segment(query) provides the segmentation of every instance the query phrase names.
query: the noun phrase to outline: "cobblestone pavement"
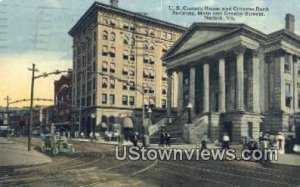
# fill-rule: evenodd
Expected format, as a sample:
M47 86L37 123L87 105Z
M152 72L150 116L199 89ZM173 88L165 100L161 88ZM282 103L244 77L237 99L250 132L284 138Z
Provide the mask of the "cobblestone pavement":
M52 157L52 162L44 165L20 167L16 166L10 167L2 167L0 175L0 186L31 186L36 187L59 186L201 186L273 186L300 186L300 167L281 165L272 165L268 168L264 168L260 164L253 162L231 161L189 161L185 160L181 161L128 161L130 160L118 161L115 158L115 145L97 144L86 142L73 142L78 153L70 155L63 155ZM40 140L35 139L33 144L38 145ZM20 137L17 141L26 143Z

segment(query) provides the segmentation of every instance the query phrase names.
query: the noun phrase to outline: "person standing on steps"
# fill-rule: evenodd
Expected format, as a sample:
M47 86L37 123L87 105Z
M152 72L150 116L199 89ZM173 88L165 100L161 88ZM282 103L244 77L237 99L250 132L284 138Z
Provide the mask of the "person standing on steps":
M165 140L166 146L171 146L170 141L171 136L169 132L167 130L165 133Z
M160 141L159 146L164 146L165 142L165 140L166 134L164 130L161 130Z
M207 149L207 136L208 135L204 134L201 140L201 150L206 149Z

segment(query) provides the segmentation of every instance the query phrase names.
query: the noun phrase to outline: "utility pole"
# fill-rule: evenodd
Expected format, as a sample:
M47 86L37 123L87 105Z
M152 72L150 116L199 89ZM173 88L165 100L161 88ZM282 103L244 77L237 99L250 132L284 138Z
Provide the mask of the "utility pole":
M9 101L12 99L8 97L10 96L8 96L5 98L3 99L6 100L7 104L6 108L7 118L7 126L9 126Z
M32 68L28 68L29 71L32 71L31 87L31 91L30 106L30 123L28 125L28 151L32 150L31 149L31 128L33 125L33 104L34 90L34 86L35 72L38 72L38 69L35 68L35 64L32 64Z

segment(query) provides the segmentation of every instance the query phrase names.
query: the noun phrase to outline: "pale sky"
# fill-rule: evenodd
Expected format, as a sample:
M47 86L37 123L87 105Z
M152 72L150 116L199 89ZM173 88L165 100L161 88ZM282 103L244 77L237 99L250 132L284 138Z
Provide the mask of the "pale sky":
M1 74L0 83L0 105L4 106L5 102L4 98L8 95L14 100L29 98L30 94L30 73L27 69L32 63L36 64L41 73L46 72L53 71L57 69L66 70L72 66L72 44L71 37L67 34L70 29L95 0L82 0L78 1L72 0L0 0L0 70ZM270 11L266 13L266 17L246 17L236 18L235 23L245 23L252 27L265 33L269 33L284 28L284 18L286 13L291 13L295 15L296 21L296 32L300 34L300 27L298 27L300 20L300 5L299 0L280 0L119 0L119 7L128 10L138 12L147 12L149 16L167 21L188 27L194 22L203 22L203 16L173 16L169 10L169 6L207 6L228 7L232 6L245 7L268 7ZM49 78L36 80L35 91L35 97L53 98L53 80L60 78L53 76ZM23 103L21 104L12 106L28 106L30 103ZM110 0L99 0L101 2L106 3ZM52 103L38 103L48 105Z

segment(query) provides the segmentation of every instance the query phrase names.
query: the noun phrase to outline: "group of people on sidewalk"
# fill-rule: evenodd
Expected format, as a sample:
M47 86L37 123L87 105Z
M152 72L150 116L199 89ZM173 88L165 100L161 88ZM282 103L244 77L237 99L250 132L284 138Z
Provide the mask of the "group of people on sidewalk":
M221 148L224 149L229 149L230 147L230 138L228 134L226 133L224 133L222 139L222 143ZM207 134L205 134L202 136L201 143L201 150L206 149L207 149L207 145L208 139Z

